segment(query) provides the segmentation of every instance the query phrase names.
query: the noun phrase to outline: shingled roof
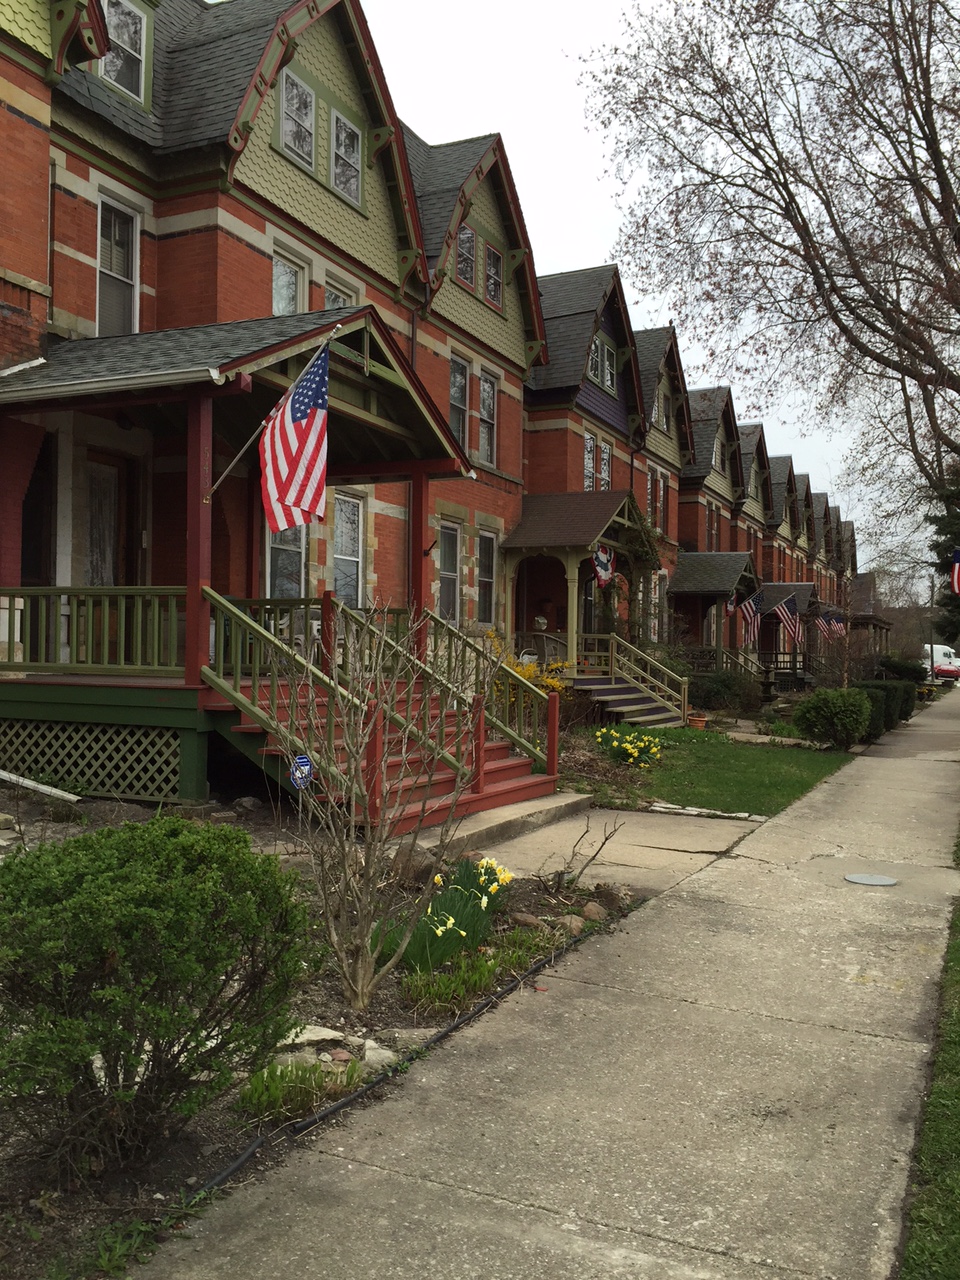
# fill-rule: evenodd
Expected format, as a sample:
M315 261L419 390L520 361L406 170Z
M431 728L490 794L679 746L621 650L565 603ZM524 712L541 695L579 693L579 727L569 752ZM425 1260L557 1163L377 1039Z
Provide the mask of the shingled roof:
M773 518L778 526L788 514L786 508L790 478L793 466L792 456L788 455L770 457L769 461L773 502Z
M738 427L741 449L741 456L745 479L748 480L756 455L763 431L762 421L747 424L739 423Z
M688 393L694 445L694 458L682 468L681 477L685 480L702 480L710 473L713 463L714 444L721 424L724 409L731 397L730 387L714 387L694 390Z
M629 491L586 491L573 493L524 495L520 522L502 542L501 547L525 549L556 547L589 547L600 540L611 522L631 496Z
M550 361L548 365L534 370L529 385L536 390L579 385L584 376L590 344L596 330L597 315L610 293L616 269L611 263L599 266L539 277L540 297Z
M668 594L710 595L728 598L738 589L752 594L760 584L750 554L743 552L681 552L678 557L676 568L667 588Z
M235 0L210 6L198 0L164 0L153 9L152 101L149 112L98 77L76 67L67 71L57 89L76 102L112 122L130 136L161 153L226 142L240 104L279 17L291 6L281 0Z
M636 343L643 401L649 413L653 412L662 362L671 343L675 338L675 329L671 325L633 332Z
M764 615L769 614L778 604L787 599L792 595L796 596L798 613L802 616L812 609L819 606L815 583L763 583L764 602L762 611Z
M445 237L454 214L461 187L499 137L496 133L435 145L428 144L405 124L401 124L423 232L425 253L432 268L443 250Z

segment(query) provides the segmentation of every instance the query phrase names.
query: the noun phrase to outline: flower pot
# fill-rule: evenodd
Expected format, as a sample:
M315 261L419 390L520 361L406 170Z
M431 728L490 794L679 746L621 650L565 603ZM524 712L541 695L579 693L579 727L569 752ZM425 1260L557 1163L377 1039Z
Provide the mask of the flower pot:
M707 720L706 714L688 713L687 720L687 726L694 729L704 730L706 726Z

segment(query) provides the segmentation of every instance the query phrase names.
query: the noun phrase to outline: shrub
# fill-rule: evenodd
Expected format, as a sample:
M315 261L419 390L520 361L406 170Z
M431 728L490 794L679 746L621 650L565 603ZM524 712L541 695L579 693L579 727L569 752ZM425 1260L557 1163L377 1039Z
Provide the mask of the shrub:
M863 689L870 702L870 715L867 727L862 736L863 741L875 741L885 733L885 721L886 695L882 687L875 685L856 686Z
M362 1083L364 1065L358 1060L351 1060L342 1070L322 1063L294 1062L283 1064L274 1062L254 1074L240 1091L236 1103L237 1109L257 1122L277 1124L316 1113L330 1103L350 1094Z
M798 702L794 710L793 722L805 736L815 741L829 743L842 750L847 750L861 738L868 724L870 713L870 703L866 693L861 689L820 689Z
M708 710L726 710L743 714L750 714L758 710L761 704L760 686L750 677L735 671L717 671L695 675L690 681L688 698L691 706Z
M916 685L924 684L928 677L925 663L918 660L909 660L899 659L891 655L884 655L879 660L878 667L895 679L913 682Z
M862 689L875 688L881 690L885 699L884 710L884 730L889 731L897 727L901 718L902 689L900 681L862 681L857 683L856 687Z
M57 1155L74 1175L95 1172L142 1157L163 1133L176 1129L232 1084L236 1072L258 1069L298 1023L289 1004L309 958L307 913L295 896L295 876L281 871L275 859L252 853L247 835L236 828L196 824L174 817L98 831L8 855L0 865L0 1096L37 1138L57 1132Z

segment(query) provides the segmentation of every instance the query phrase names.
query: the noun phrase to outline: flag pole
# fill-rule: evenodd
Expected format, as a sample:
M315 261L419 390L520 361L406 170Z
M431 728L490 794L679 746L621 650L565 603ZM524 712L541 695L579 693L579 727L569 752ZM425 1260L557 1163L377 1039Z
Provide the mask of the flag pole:
M209 504L220 485L229 475L237 465L262 431L265 420L261 420L251 436L202 499L204 504ZM287 390L286 395L299 379L304 376L327 347L342 327L338 322L320 345L308 363Z

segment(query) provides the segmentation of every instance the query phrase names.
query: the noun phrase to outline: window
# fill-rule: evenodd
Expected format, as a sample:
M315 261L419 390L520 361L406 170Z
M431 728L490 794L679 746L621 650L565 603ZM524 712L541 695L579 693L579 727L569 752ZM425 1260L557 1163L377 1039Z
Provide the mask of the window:
M478 454L480 461L491 464L495 464L496 452L496 416L497 380L489 374L481 373L480 377L479 416L479 445Z
M473 229L462 224L458 230L457 241L457 253L456 278L471 289L475 289L476 279L476 235Z
M100 208L97 336L117 336L137 332L136 294L137 280L137 249L138 245L137 222L135 215L103 201Z
M720 551L720 520L721 512L720 507L714 504L708 503L706 510L706 551Z
M654 529L666 533L668 529L668 515L669 479L667 474L651 469L648 476L648 518L651 525Z
M306 529L303 525L276 533L268 532L267 577L267 594L269 598L299 599L304 597L304 576Z
M328 278L325 285L324 295L325 301L325 309L333 309L349 307L356 305L356 295L349 290L347 286L341 286L339 282L333 281Z
M294 158L312 168L314 163L315 125L315 94L290 71L286 70L283 75L283 106L281 128L282 147Z
M596 439L591 433L584 433L584 458L583 489L592 491L595 487L595 467Z
M592 340L588 364L588 377L612 395L616 395L617 356L615 348L600 335L596 335Z
M459 529L457 525L443 523L440 528L439 545L439 591L438 612L443 619L456 624L459 619L460 580Z
M302 284L304 273L302 268L281 257L274 256L273 261L272 306L272 314L276 316L297 314L302 308Z
M361 197L361 166L362 138L359 130L333 109L331 113L332 128L331 151L331 182L335 190L352 202L359 205Z
M713 464L714 468L722 472L726 471L727 458L726 453L726 444L722 435L719 433L714 442Z
M667 433L671 432L673 415L672 400L669 391L663 390L661 397L661 411L660 426L663 431Z
M495 621L494 612L494 588L496 553L496 538L494 534L480 532L478 536L477 549L477 623L493 627Z
M106 21L111 47L100 63L100 69L103 77L139 101L144 101L144 57L146 20L144 14L124 0L108 0L106 7Z
M362 577L363 519L363 509L361 500L337 493L335 500L334 527L334 594L348 607L354 609L363 607Z
M449 425L452 433L461 445L467 447L468 400L468 391L469 369L465 362L453 357L450 364L450 406Z
M485 295L487 302L499 309L502 307L502 294L503 262L502 255L495 249L487 244L485 255L486 264L485 281Z
M601 441L599 448L599 488L602 490L610 490L611 486L612 452L612 448L610 444Z

